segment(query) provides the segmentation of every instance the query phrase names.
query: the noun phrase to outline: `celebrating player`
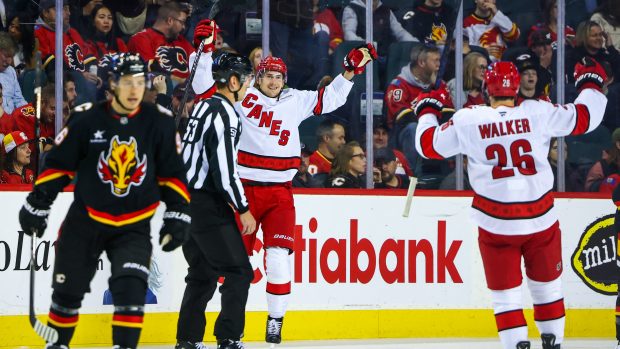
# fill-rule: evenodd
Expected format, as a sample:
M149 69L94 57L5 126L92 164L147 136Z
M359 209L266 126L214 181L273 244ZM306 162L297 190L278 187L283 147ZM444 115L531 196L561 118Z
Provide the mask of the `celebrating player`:
M282 326L291 290L291 274L290 255L293 251L295 216L291 181L300 166L300 153L299 124L308 117L330 112L343 105L352 87L351 79L365 70L365 65L376 59L376 51L370 43L351 50L344 60L345 72L337 77L327 86L317 91L302 91L285 87L288 69L282 59L268 56L259 63L255 87L249 88L243 101L235 105L243 114L241 118L243 129L240 139L238 156L239 172L252 213L262 228L264 238L268 312L266 341L270 343L280 343ZM203 64L202 60L208 61L209 57L201 56L193 87L197 93L202 93L206 86L199 84L211 75L208 64ZM256 233L244 237L248 253L252 253L256 238Z
M194 220L191 226L189 242L183 245L183 252L189 265L184 296L182 301L177 329L177 349L201 349L206 323L205 310L216 289L219 277L224 277L224 282L220 289L221 295L221 311L215 323L214 334L217 339L219 349L239 349L244 347L240 339L244 331L245 311L250 285L254 274L241 235L254 232L256 222L249 210L237 169L237 146L242 131L239 116L232 105L243 98L253 76L252 67L248 58L230 53L223 53L215 58L212 69L216 84L216 93L210 98L198 102L189 120L183 141L183 156L188 173L188 180L193 200L190 206ZM234 213L238 211L243 231L239 232Z
M522 282L521 261L523 256L529 289L534 305L534 318L541 335L544 349L559 349L564 337L564 304L561 284L562 262L559 223L553 207L553 174L547 158L551 137L583 134L593 130L601 123L608 98L601 92L607 78L603 68L595 61L588 59L575 66L576 86L579 94L574 103L560 106L537 100L526 100L514 107L520 79L516 66L509 62L494 62L486 72L484 84L491 106L477 106L459 110L452 119L440 126L438 122L444 102L449 94L445 91L438 90L420 95L414 110L419 119L416 135L416 149L425 158L442 159L462 153L467 155L469 178L475 194L473 201L473 218L479 227L479 245L488 287L491 291L496 323L503 347L507 349L526 349L531 347L527 337L527 327L523 312L521 286Z
M65 128L56 136L54 148L49 152L41 173L19 214L20 225L26 234L42 236L46 228L50 208L58 193L76 177L75 198L62 225L57 242L52 286L53 290L48 325L58 331L59 337L56 342L47 344L47 349L67 349L77 324L82 300L95 273L101 253L105 251L111 263L109 286L113 299L112 337L115 349L133 349L137 347L143 321L145 298L152 250L149 222L161 200L165 202L167 208L160 234L160 242L164 251L172 251L184 242L190 225L189 206L189 194L186 187L186 174L180 154L180 137L176 134L173 118L163 115L159 107L141 102L146 84L145 77L146 65L138 55L122 54L110 82L114 95L113 101L96 104L87 103L76 107Z

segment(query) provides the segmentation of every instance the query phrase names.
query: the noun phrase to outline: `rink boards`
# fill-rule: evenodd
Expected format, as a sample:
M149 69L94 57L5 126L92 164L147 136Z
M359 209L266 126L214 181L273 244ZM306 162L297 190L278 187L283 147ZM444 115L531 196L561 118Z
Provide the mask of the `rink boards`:
M290 339L381 338L416 337L496 337L495 324L478 249L476 227L469 219L471 195L446 192L418 192L414 198L409 218L402 218L405 191L339 191L337 196L323 190L297 192L295 199L297 211L296 252L291 256L293 265L293 291L284 328L284 337ZM616 248L612 226L615 207L610 199L602 196L577 198L564 196L556 199L555 208L562 230L565 301L567 308L567 337L613 337L616 284ZM30 238L19 233L17 214L26 192L2 192L0 247L0 336L7 348L41 343L28 327L28 267ZM170 343L175 339L177 313L183 293L186 264L181 252L165 253L156 248L149 287L157 303L147 305L142 343ZM110 326L112 306L103 304L109 273L109 262L103 255L99 269L84 300L74 344L93 345L110 343ZM49 305L56 233L72 199L72 193L61 193L53 206L48 229L39 246L37 255L36 310L40 318L45 318ZM262 256L259 241L252 262L255 269L255 282L250 291L245 340L261 340L264 335L266 312ZM163 203L152 221L155 246L164 207ZM218 294L207 307L210 312L218 311ZM207 335L212 332L213 314L209 312ZM531 309L531 300L524 291L525 306ZM530 310L526 313L535 334Z

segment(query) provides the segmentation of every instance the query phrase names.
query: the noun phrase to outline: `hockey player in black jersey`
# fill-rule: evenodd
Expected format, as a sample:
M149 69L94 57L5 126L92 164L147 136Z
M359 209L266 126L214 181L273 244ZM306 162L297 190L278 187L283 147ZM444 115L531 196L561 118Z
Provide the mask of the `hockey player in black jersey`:
M183 138L183 158L188 171L188 184L192 195L191 212L193 219L190 230L190 238L183 248L184 255L189 265L185 290L178 319L176 349L205 349L202 343L206 325L205 310L215 291L220 275L226 279L220 289L221 297L221 311L215 323L214 334L218 343L217 349L241 349L245 347L240 340L243 334L245 322L245 309L250 285L254 275L240 234L249 234L254 231L256 223L250 211L237 170L237 145L242 131L239 117L232 104L243 99L253 75L249 58L234 54L224 53L214 59L212 70L217 90L213 96L196 104ZM241 230L235 220L235 213L239 214ZM198 24L197 32L204 24Z
M68 347L77 324L82 300L95 273L99 256L105 251L111 263L109 286L113 299L112 337L115 349L135 349L137 345L143 321L144 307L152 248L149 222L161 200L165 202L164 224L160 232L160 242L164 251L172 251L185 241L191 221L189 214L189 194L183 164L180 155L180 138L176 132L173 118L162 114L162 110L152 104L142 103L145 86L146 65L138 55L122 54L113 71L110 83L114 94L113 101L99 104L86 103L75 108L65 128L56 136L54 148L49 152L33 190L28 196L19 214L20 224L25 233L42 236L46 228L50 208L58 193L75 178L74 200L61 227L57 243L52 285L53 289L48 324L59 332L57 343L47 343L46 348L64 349Z

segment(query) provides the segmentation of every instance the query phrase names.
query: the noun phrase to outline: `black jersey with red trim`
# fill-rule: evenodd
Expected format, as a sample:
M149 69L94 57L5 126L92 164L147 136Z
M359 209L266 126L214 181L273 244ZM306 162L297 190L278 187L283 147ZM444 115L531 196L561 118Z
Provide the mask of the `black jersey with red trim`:
M35 189L52 199L75 177L75 204L97 222L110 226L121 227L148 220L154 213L160 201L164 201L168 207L185 208L190 203L184 166L180 154L180 138L176 131L173 118L164 114L165 109L143 102L139 109L128 115L116 114L108 101L100 104L86 103L75 108L66 127L62 129L56 137L54 147L47 156L41 172L35 183Z

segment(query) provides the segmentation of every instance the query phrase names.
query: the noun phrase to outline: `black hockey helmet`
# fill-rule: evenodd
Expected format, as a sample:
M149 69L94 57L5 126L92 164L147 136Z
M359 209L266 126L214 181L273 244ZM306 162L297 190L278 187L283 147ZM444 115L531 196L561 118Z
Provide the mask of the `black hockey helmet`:
M139 54L135 53L121 53L113 67L112 72L116 78L120 78L121 76L126 75L138 76L145 75L147 71L147 67L145 63L142 59Z
M244 83L245 79L249 77L254 73L250 61L247 57L234 53L224 52L217 56L213 61L212 70L213 77L216 82L225 83L230 79L230 76L235 75L240 79L241 83Z

